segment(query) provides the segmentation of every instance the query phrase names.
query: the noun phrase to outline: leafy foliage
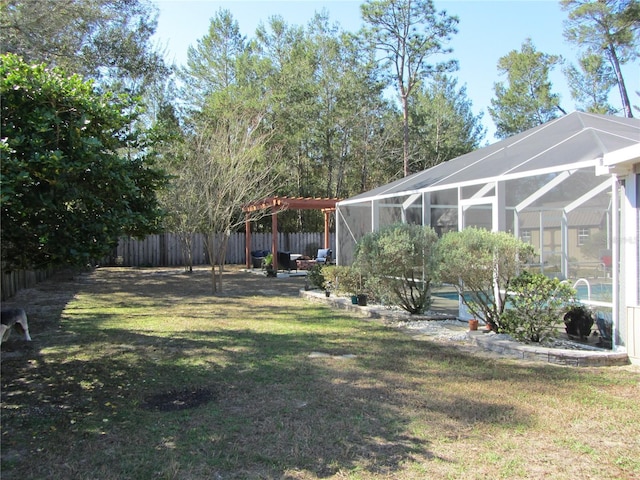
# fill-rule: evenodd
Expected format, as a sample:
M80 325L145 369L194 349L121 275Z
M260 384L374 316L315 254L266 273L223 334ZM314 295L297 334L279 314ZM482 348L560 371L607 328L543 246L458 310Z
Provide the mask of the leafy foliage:
M534 274L524 271L511 282L509 301L509 307L503 313L500 319L500 331L510 334L521 341L530 342L542 342L556 338L558 331L558 326L562 323L563 314L567 309L569 304L575 299L576 292L572 287L556 278L549 278L539 273Z
M326 282L330 283L335 290L339 293L351 295L357 295L363 293L364 280L361 273L356 266L332 265L322 266L322 272Z
M323 266L319 264L316 264L308 270L307 274L307 278L309 282L310 286L314 286L323 290L325 289L325 279L323 271Z
M513 50L499 59L498 70L503 74L507 75L508 85L499 82L494 85L495 99L491 100L490 114L496 125L496 136L501 139L524 131L556 118L559 112L559 96L551 92L552 85L549 79L550 70L561 61L559 56L545 54L537 51L529 38L523 43L520 51Z
M164 182L164 174L150 165L145 158L134 154L142 145L138 136L128 129L135 115L131 98L95 93L92 84L59 69L47 70L44 65L28 65L15 55L8 54L0 57L0 93L2 97L2 130L4 138L1 143L2 177L2 260L6 268L38 268L66 264L85 264L92 259L99 259L113 248L121 234L142 235L153 232L159 224L160 215L155 192Z
M111 86L125 84L129 92L169 73L161 54L151 43L151 38L155 31L157 23L157 7L148 0L14 0L0 5L0 28L3 33L1 52L18 54L28 63L44 63L51 67L55 66Z
M359 242L356 248L356 258L354 262L367 278L365 287L373 293L374 297L384 297L390 294L394 304L411 313L422 313L431 306L431 284L437 277L437 267L436 246L438 242L437 233L430 227L405 224L398 224L365 235Z
M481 122L482 114L474 116L471 110L471 103L466 94L466 87L457 88L457 80L444 74L438 74L431 83L416 91L411 104L411 130L413 137L422 140L412 143L412 171L426 169L474 150L478 148L485 132Z
M501 329L501 319L507 302L512 281L518 275L528 259L533 253L533 246L523 242L506 232L496 232L470 227L460 231L448 232L441 238L438 245L440 262L440 276L442 281L451 284L458 292L471 314L486 321L495 332Z
M582 103L585 111L600 114L613 114L617 111L608 103L609 93L611 89L617 82L614 70L605 61L600 55L594 54L585 54L579 58L579 69L572 65L565 69L565 74L567 78L571 92L572 97Z
M457 62L452 60L429 63L432 58L451 53L452 49L446 46L453 34L457 33L458 17L449 16L446 11L437 12L432 0L369 0L361 5L362 16L368 27L366 34L381 52L383 65L390 71L402 105L403 121L403 170L405 177L410 173L409 142L409 100L415 87L423 81L437 73L451 72L457 69Z
M640 47L640 3L636 0L602 0L596 1L574 0L561 0L562 8L569 12L564 32L565 38L579 47L585 49L587 56L599 56L608 61L615 75L615 79L619 89L624 115L629 118L633 116L624 77L621 70L621 66L638 58Z

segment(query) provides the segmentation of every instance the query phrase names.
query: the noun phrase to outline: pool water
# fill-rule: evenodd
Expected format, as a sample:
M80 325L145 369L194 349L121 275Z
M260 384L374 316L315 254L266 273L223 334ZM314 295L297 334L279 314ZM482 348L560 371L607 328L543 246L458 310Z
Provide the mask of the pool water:
M591 300L602 301L611 301L612 297L612 284L595 284L591 286ZM458 301L458 294L454 291L445 291L434 293L433 296L444 298L448 300ZM575 288L577 292L577 296L579 300L588 300L588 290L587 286L583 284L579 284Z

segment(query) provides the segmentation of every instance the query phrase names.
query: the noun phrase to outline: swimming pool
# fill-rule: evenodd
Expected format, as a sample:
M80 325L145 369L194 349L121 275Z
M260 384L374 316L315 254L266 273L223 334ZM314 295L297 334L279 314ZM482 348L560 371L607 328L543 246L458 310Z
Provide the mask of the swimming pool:
M591 295L589 299L589 287L584 284L579 284L574 287L576 290L578 299L585 301L589 300L607 302L612 302L612 284L599 283L601 284L590 285ZM458 301L458 293L454 291L433 292L433 296L440 297L449 300Z

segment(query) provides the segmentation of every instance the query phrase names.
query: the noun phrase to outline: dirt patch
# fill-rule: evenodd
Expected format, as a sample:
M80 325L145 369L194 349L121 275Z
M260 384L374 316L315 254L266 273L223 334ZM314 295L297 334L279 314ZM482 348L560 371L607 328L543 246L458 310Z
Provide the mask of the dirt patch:
M189 388L178 391L173 391L155 394L146 398L140 407L145 410L167 412L172 411L185 410L195 408L210 402L215 399L212 390L201 388L195 388Z

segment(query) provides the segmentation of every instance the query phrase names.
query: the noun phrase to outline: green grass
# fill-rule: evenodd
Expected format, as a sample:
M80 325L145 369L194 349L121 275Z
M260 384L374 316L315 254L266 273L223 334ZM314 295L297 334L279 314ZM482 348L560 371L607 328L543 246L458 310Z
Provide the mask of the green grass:
M47 283L12 302L26 301L34 338L32 346L13 338L2 350L2 479L232 479L277 478L295 479L554 478L632 479L640 477L639 376L636 367L572 368L481 357L441 343L413 340L398 330L297 298L295 280L252 278L233 270L225 274L225 294L211 297L206 270L186 275L131 269L102 269L71 281ZM206 399L196 407L180 409L178 403L204 391ZM159 399L176 399L169 409Z

